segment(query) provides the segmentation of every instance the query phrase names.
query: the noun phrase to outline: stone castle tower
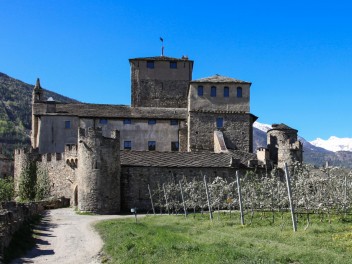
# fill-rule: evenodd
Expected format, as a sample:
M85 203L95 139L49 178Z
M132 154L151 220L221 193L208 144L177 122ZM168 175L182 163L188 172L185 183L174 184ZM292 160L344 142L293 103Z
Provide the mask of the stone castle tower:
M78 210L106 214L110 214L120 212L120 155L119 132L115 130L111 138L102 137L102 132L100 128L89 128L87 129L80 129L79 134L77 177L78 195Z
M273 124L271 129L267 131L267 139L268 149L270 154L270 158L279 168L283 168L285 161L289 167L291 165L295 162L302 162L303 158L303 147L302 143L298 140L297 133L298 131L284 124Z

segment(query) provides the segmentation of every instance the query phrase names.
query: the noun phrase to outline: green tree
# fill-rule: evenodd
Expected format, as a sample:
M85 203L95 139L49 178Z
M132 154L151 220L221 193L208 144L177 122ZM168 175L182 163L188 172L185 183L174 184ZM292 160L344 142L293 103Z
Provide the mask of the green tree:
M36 173L37 171L35 162L27 161L22 172L20 176L19 191L19 195L22 201L23 200L27 200L31 201L35 199L36 197L36 185L37 177Z
M13 199L14 195L14 183L12 179L0 179L0 202L7 201L9 201Z

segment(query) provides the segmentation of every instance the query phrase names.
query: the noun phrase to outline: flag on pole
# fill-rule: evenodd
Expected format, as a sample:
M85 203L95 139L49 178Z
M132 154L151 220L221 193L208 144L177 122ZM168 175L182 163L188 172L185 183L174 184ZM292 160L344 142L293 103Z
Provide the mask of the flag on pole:
M161 37L160 36L160 41L163 42L163 38Z

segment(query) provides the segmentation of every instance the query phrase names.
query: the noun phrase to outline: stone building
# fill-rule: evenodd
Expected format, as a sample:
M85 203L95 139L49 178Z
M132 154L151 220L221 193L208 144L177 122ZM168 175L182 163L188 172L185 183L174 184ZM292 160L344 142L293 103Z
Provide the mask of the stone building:
M217 75L192 81L193 62L186 57L180 59L163 56L130 59L131 73L131 88L132 106L73 103L64 104L57 102L52 98L44 99L43 91L38 80L33 91L31 151L19 150L15 152L15 181L19 179L23 164L29 161L36 162L38 167L47 172L51 185L51 193L56 196L64 196L71 199L71 204L78 206L79 210L103 213L114 213L132 208L149 209L147 184L154 186L169 181L176 181L184 177L200 178L205 174L211 179L217 176L228 178L234 176L235 170L242 171L276 164L281 167L284 161L302 160L302 146L297 140L297 130L284 128L284 125L274 128L268 132L268 148L261 148L257 154L252 153L253 137L253 123L258 118L250 112L250 91L251 83L228 77Z

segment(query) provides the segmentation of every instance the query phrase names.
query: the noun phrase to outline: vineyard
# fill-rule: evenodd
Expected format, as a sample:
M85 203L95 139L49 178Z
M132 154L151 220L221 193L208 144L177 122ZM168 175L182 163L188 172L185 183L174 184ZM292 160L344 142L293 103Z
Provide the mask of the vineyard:
M330 167L318 169L306 164L302 165L297 163L293 165L288 173L290 185L287 181L283 172L275 169L270 172L247 171L244 175L234 174L232 180L216 177L212 182L207 182L207 175L202 175L205 180L195 180L187 181L187 176L178 182L169 182L149 190L150 198L154 214L159 211L163 213L176 214L183 213L186 217L189 213L208 212L212 221L214 211L218 211L217 218L221 217L220 212L224 210L230 214L234 210L241 210L241 224L251 224L255 214L265 215L274 224L278 213L292 212L292 221L295 222L299 216L304 218L306 222L305 229L309 228L312 214L321 221L331 222L331 216L337 216L342 220L349 216L351 212L352 192L352 172L340 167ZM235 175L239 175L237 180ZM291 190L287 189L289 185Z

